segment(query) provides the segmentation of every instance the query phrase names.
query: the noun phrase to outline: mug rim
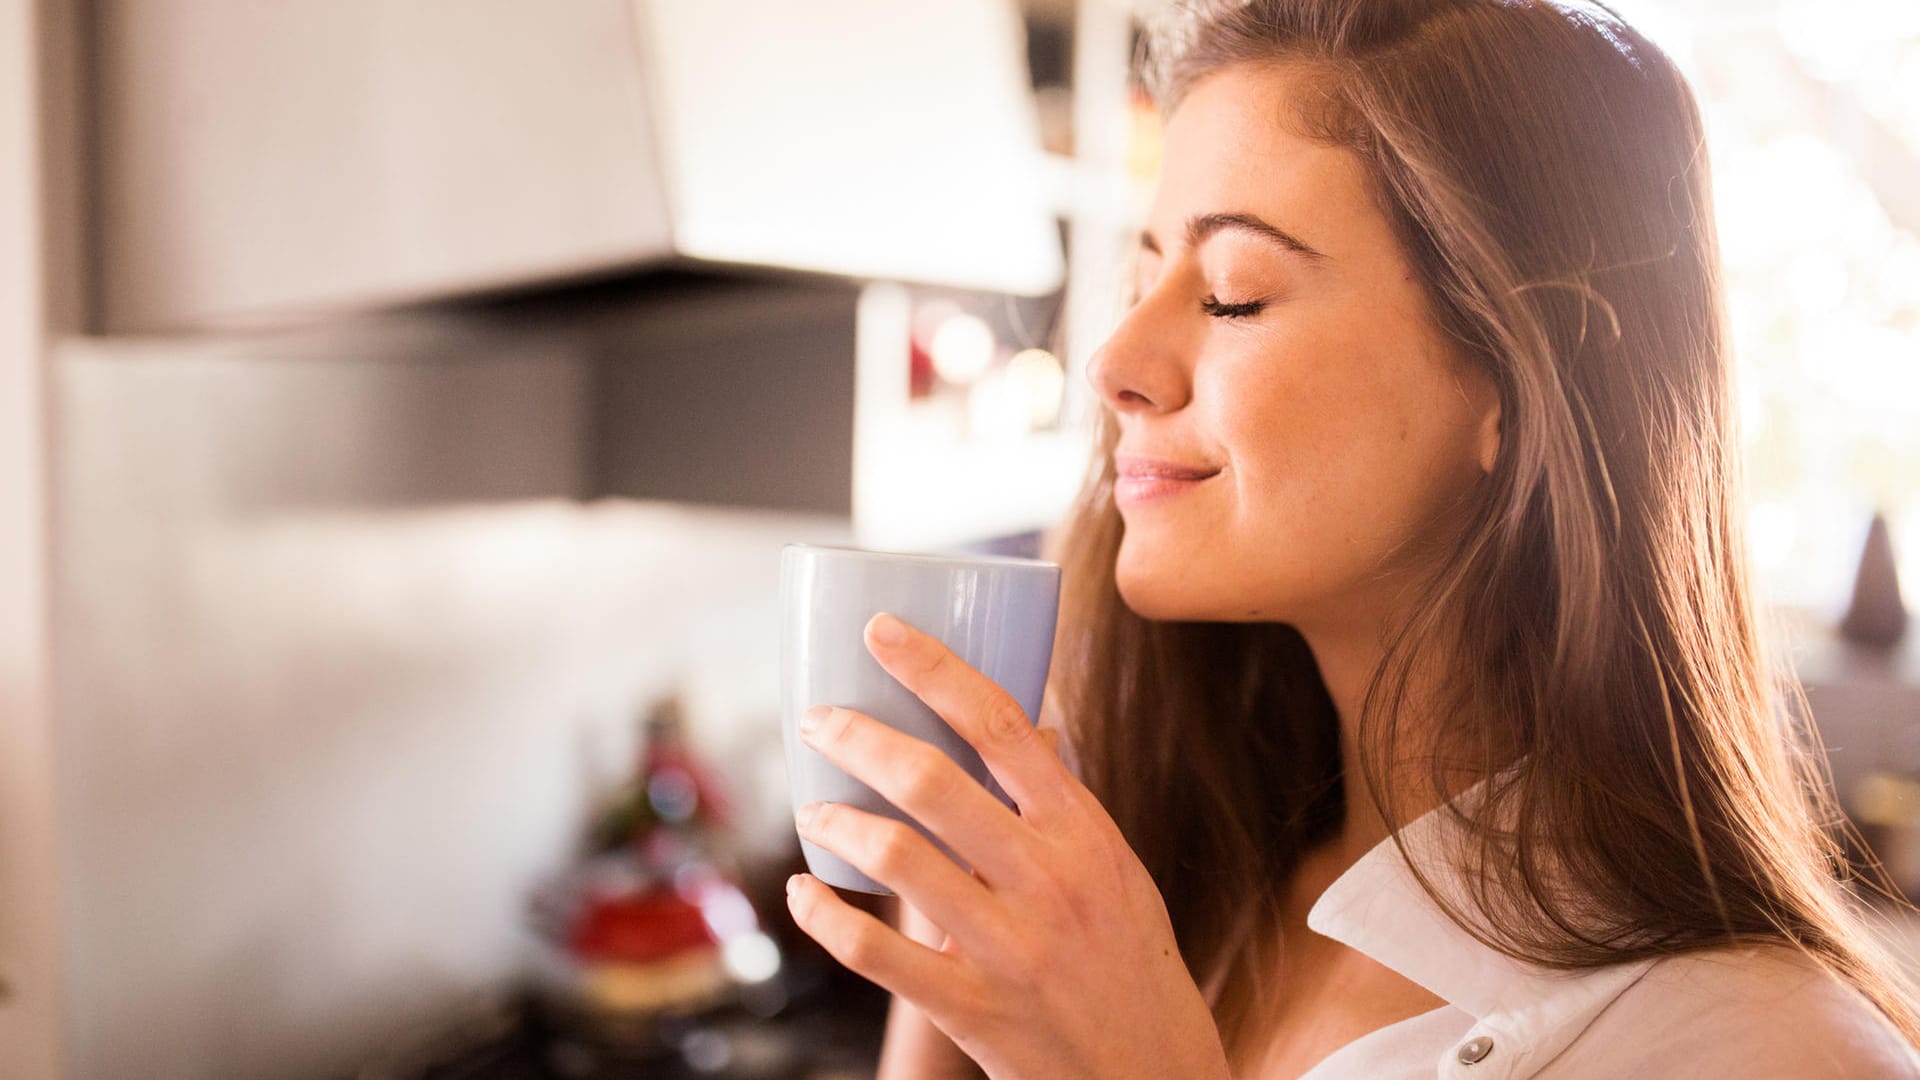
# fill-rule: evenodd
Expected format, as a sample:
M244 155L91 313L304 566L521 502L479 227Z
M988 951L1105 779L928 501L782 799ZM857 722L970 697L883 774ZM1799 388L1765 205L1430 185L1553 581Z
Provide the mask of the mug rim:
M830 556L853 556L870 559L931 563L959 566L974 564L999 565L1014 567L1059 569L1059 564L1046 560L994 554L945 554L896 552L838 545L789 542L782 545L782 553L792 550Z

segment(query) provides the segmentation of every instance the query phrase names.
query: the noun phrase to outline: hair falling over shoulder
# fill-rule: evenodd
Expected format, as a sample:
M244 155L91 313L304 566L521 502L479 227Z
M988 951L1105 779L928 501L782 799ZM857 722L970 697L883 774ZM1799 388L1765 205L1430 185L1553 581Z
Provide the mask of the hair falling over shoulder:
M1519 0L1245 0L1178 4L1149 35L1142 68L1163 112L1206 74L1236 64L1303 63L1325 94L1295 105L1302 129L1359 155L1443 325L1489 373L1501 393L1501 454L1459 549L1395 638L1361 715L1363 775L1379 777L1398 755L1394 718L1422 656L1444 648L1472 729L1447 732L1433 770L1489 778L1456 859L1478 886L1471 911L1448 910L1491 947L1538 963L1576 969L1738 943L1777 942L1806 952L1862 991L1914 1042L1920 1035L1908 986L1868 933L1858 887L1887 888L1847 863L1820 749L1792 680L1777 674L1762 651L1741 526L1740 451L1707 152L1697 102L1668 57L1602 5ZM1070 727L1083 774L1161 886L1187 962L1210 999L1228 1044L1273 989L1275 896L1304 853L1340 823L1343 772L1336 717L1303 638L1284 624L1153 622L1131 613L1115 589L1114 566L1124 527L1111 499L1114 419L1102 410L1093 472L1049 554L1064 565L1063 604L1051 694Z

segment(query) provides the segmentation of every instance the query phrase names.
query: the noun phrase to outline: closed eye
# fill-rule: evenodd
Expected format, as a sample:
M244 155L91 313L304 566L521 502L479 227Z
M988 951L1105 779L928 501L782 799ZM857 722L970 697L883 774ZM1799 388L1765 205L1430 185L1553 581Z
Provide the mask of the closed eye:
M1258 314L1266 305L1261 301L1253 301L1238 303L1223 303L1210 294L1201 301L1202 310L1210 316L1228 319L1246 318Z

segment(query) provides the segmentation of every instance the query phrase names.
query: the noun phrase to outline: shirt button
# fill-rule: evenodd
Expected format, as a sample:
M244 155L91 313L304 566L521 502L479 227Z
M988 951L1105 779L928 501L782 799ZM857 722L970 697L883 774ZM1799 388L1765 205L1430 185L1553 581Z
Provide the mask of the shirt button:
M1471 1065L1479 1062L1488 1056L1492 1051L1494 1042L1491 1037L1482 1035L1474 1038L1461 1045L1457 1052L1457 1059L1461 1064Z

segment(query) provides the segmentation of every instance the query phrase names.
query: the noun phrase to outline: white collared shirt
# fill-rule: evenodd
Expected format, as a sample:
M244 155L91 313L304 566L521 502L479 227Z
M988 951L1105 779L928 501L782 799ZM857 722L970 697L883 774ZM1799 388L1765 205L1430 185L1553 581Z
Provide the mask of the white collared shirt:
M1413 876L1390 838L1373 848L1326 889L1307 916L1310 929L1355 949L1441 997L1448 1005L1368 1033L1320 1061L1301 1080L1615 1080L1644 1077L1702 1077L1718 1080L1848 1079L1920 1080L1920 1057L1863 995L1797 952L1776 946L1713 950L1569 973L1523 963L1486 946L1445 915ZM1437 809L1399 832L1414 856L1441 851L1437 844L1454 819ZM1443 857L1421 861L1430 877L1446 873ZM1435 882L1452 899L1466 901L1445 879Z

